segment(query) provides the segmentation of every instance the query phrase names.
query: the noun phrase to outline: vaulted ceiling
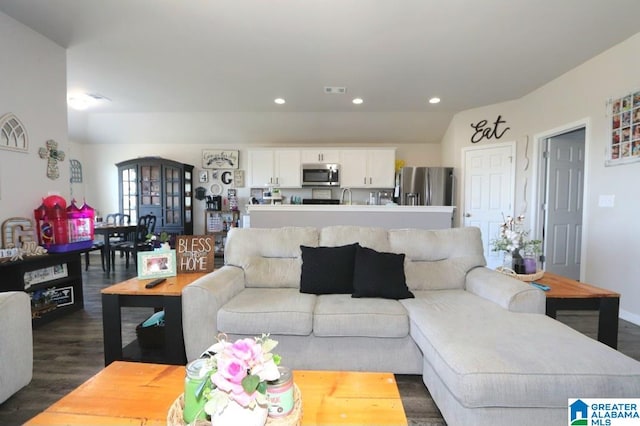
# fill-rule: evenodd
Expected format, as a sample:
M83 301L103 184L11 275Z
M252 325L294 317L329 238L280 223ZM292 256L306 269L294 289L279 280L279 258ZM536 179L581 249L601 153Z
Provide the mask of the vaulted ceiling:
M243 139L251 141L251 132L264 132L257 121L300 119L298 132L313 132L320 141L323 131L341 132L355 140L380 136L374 123L386 120L393 125L394 142L438 142L454 114L462 110L519 98L639 31L640 0L204 0L0 0L0 10L67 49L69 91L95 92L112 100L92 110L69 113L76 120L108 113L112 118L172 114L194 114L215 121L235 120L245 126ZM91 141L70 119L70 133L87 143ZM346 87L346 94L324 94L324 86ZM435 106L427 102L435 95L443 100ZM365 100L360 106L350 102L355 96ZM283 97L287 103L278 106L273 99Z

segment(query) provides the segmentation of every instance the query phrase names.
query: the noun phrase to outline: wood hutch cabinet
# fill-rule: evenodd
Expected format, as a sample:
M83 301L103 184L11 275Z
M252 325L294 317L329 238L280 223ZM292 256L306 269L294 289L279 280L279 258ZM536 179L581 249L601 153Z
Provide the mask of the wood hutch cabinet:
M137 222L137 218L144 215L153 214L157 217L156 233L164 231L173 235L193 235L193 166L157 157L140 157L115 164L118 168L120 211L130 215L132 222Z

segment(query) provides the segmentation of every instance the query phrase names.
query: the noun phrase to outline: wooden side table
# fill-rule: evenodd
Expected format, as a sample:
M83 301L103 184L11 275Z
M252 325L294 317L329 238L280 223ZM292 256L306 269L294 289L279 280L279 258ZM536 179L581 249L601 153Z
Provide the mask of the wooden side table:
M149 290L144 286L152 280L133 278L111 286L102 290L103 331L105 366L117 360L138 360L182 365L186 364L186 358L182 326L182 316L181 293L183 288L207 273L189 273L167 278L165 282ZM136 340L123 349L122 344L121 307L141 307L162 308L165 312L165 342L164 349L151 356L143 357L138 352L139 346Z
M598 340L617 350L619 306L620 294L612 291L576 281L572 279L548 272L545 272L543 277L536 282L549 286L550 290L546 292L546 314L555 319L558 310L599 310Z

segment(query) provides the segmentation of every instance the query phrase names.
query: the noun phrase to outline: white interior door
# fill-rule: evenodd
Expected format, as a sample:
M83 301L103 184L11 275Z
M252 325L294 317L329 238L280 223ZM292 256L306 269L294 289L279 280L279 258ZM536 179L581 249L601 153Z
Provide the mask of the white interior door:
M545 270L574 279L580 280L580 268L583 204L584 165L585 147L585 129L581 129L547 139L546 159L547 181L546 189L544 238Z
M485 256L488 267L493 268L502 265L503 257L502 253L491 251L490 240L497 238L505 216L513 215L514 198L515 154L515 143L469 148L464 151L464 197L463 222L464 226L474 226L480 228L482 235Z

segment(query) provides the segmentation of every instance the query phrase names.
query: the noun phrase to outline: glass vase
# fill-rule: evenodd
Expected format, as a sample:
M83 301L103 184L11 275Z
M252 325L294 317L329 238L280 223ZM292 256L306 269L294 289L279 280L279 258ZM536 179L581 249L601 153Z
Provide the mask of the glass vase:
M524 259L520 253L518 249L517 249L512 252L512 267L511 269L517 274L525 274L525 266Z

